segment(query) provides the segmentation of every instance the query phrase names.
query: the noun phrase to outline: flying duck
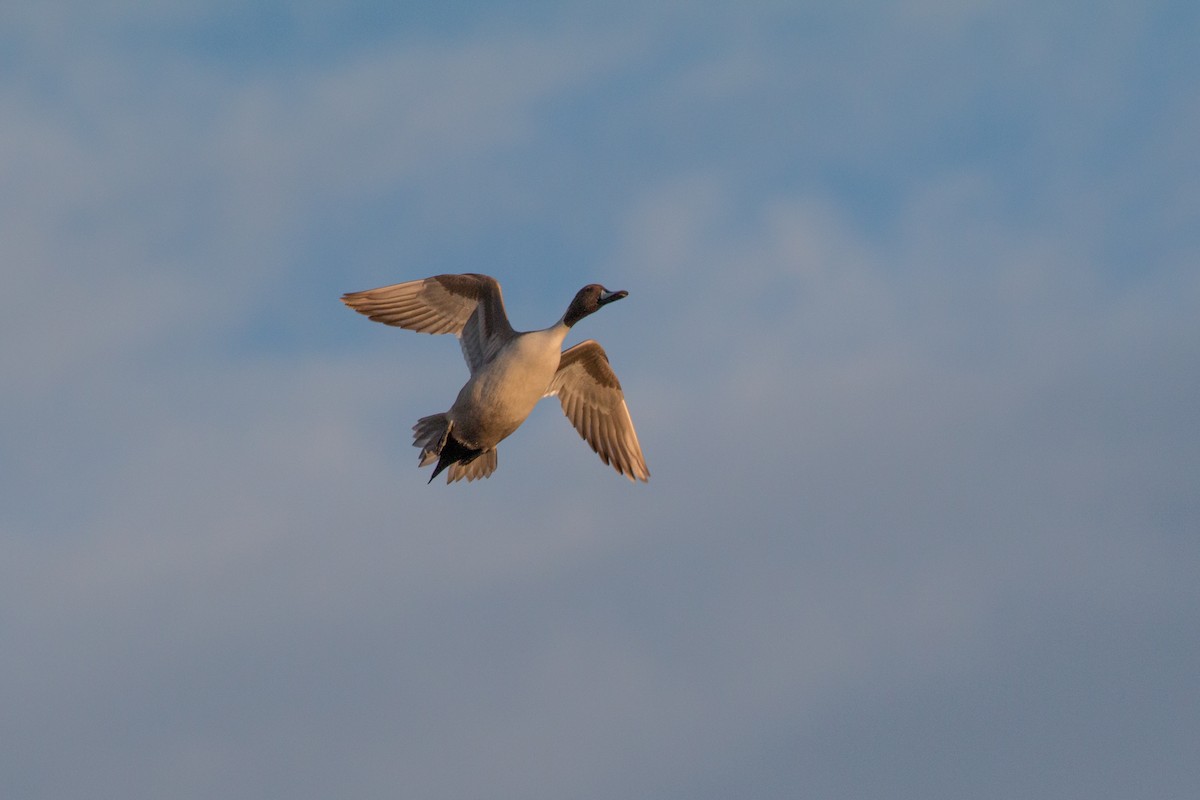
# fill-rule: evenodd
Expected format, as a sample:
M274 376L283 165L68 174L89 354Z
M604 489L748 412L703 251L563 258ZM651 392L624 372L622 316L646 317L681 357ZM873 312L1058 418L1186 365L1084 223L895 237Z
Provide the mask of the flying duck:
M481 274L446 274L343 295L344 304L378 322L428 334L452 333L458 338L471 375L448 411L421 418L414 426L414 446L421 449L419 467L437 462L429 481L447 469L447 483L488 477L497 467L497 445L523 423L541 397L557 396L570 423L603 461L631 480L648 481L649 473L617 378L601 345L590 339L562 351L562 344L571 327L603 306L627 296L626 290L610 291L595 283L580 289L563 315L554 325L541 330L516 332L507 318L498 281Z

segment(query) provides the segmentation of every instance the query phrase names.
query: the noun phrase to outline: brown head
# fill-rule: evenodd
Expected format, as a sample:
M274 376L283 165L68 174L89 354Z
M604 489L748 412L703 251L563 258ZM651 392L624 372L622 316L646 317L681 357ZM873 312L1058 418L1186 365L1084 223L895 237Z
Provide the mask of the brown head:
M628 292L624 290L610 291L598 284L590 284L579 290L569 306L563 318L563 323L570 327L586 316L593 313L603 306L627 296Z

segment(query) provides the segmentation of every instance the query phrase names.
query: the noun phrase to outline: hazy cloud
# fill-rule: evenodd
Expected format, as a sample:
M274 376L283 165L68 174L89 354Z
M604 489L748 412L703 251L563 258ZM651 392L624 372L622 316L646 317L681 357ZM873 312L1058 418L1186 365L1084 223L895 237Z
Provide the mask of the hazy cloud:
M3 702L12 731L3 772L20 796L325 797L774 797L801 794L906 797L1184 797L1195 793L1197 530L1197 338L1195 90L1194 17L1173 7L923 3L833 11L800 5L616 7L606 24L578 3L544 18L375 8L240 8L180 3L6 8L0 61L0 245L9 310L0 318L1 605ZM501 450L497 475L472 486L425 486L408 439L413 420L447 405L465 374L455 342L372 326L339 307L339 292L455 269L496 273L519 326L550 323L579 284L596 279L632 294L578 331L604 343L624 385L654 479L634 488L598 462L549 402Z

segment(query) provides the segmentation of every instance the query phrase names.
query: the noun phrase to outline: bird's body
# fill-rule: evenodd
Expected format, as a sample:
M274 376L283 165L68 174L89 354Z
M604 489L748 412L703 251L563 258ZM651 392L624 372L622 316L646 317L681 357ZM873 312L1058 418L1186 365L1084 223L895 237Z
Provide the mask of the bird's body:
M522 424L542 397L557 394L568 418L601 459L632 480L647 481L649 476L619 383L601 346L591 339L562 352L561 346L573 324L603 306L627 295L625 291L611 292L595 283L581 288L559 322L545 329L516 333L507 319L498 282L485 274L441 275L342 296L343 303L376 321L424 333L453 333L458 337L471 374L448 411L421 418L414 427L414 446L421 448L421 467L438 460L432 477L448 469L447 482L487 477L496 468L496 446Z
M559 366L562 343L569 329L561 324L547 329L528 332L514 337L497 354L470 377L459 393L447 416L454 425L455 437L469 446L484 448L493 447L516 430L522 424L545 394Z

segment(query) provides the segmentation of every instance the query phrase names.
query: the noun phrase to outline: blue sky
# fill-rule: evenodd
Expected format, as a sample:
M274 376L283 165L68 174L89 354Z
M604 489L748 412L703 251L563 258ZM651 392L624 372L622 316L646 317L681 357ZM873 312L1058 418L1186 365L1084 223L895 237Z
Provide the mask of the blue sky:
M0 252L6 310L0 317L0 619L4 789L13 797L352 798L1193 798L1200 789L1200 502L1200 325L1200 13L1192 3L775 3L247 4L180 2L10 3L0 10ZM498 472L484 483L426 486L408 436L413 421L447 407L466 374L455 341L374 326L338 303L340 293L456 270L495 274L518 329L551 324L581 284L596 281L631 293L571 336L601 340L620 375L653 478L634 487L599 462L548 402L500 450Z

